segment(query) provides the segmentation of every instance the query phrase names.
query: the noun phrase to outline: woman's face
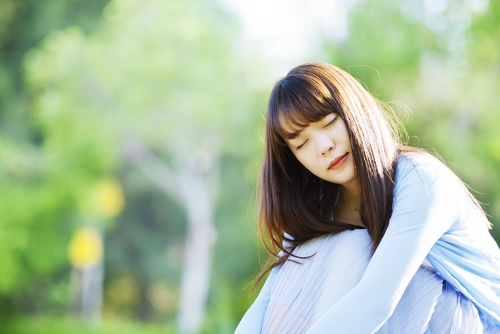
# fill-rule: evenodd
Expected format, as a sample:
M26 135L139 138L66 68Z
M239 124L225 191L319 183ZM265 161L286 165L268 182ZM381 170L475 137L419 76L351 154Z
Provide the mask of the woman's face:
M344 186L349 189L355 191L357 187L356 176L349 135L345 124L342 118L336 112L326 116L317 122L311 123L299 133L297 137L286 141L288 145L300 163L316 176L324 180ZM286 126L293 132L294 128Z

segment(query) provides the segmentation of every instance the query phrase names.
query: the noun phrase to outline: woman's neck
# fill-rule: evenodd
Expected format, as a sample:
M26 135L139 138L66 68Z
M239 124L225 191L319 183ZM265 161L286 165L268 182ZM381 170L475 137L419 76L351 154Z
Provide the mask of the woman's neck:
M350 202L351 206L353 206L356 211L359 211L360 203L360 195L358 189L357 191L357 187L353 189L352 187L349 191L349 189L341 185L340 190L340 199L342 199L349 204Z
M358 193L353 194L346 187L341 186L339 195L339 199L334 211L334 219L335 221L352 225L361 226L366 227L362 222L359 207L359 199L360 197Z

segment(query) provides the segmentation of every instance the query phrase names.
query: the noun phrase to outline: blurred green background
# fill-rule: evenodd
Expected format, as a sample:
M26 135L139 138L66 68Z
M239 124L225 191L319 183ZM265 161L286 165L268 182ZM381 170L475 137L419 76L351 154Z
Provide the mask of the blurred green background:
M293 66L306 61L326 61L345 68L362 81L378 99L405 103L413 111L405 123L413 144L438 152L475 192L495 226L492 233L498 242L500 234L500 2L484 0L376 0L298 1L257 1L241 6L237 1L195 0L23 0L0 0L0 332L10 333L231 333L254 297L248 285L259 269L259 249L256 224L255 188L262 151L263 116L270 87Z

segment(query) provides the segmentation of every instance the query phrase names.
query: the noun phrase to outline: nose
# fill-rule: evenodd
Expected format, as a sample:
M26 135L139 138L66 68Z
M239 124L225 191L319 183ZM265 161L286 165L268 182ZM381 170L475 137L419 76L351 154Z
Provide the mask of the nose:
M334 149L335 145L333 141L329 136L325 134L317 135L318 147L319 152L321 155L325 155Z

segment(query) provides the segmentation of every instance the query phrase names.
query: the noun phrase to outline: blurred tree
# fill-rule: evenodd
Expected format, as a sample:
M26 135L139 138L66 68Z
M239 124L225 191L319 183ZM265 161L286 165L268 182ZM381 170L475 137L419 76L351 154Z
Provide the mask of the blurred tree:
M210 266L215 268L204 332L230 333L250 301L240 291L256 268L255 230L249 227L255 220L254 208L250 204L259 161L259 113L265 106L260 80L269 80L261 61L242 51L235 23L211 1L158 1L108 0L44 2L33 0L0 0L0 179L3 185L0 194L0 268L0 315L47 310L62 313L68 300L70 266L65 255L71 233L89 223L105 231L106 271L105 314L150 320L174 316L179 298L178 279L183 254L192 256L192 264L204 258L196 324L207 291ZM341 42L323 41L322 58L347 68L382 100L402 100L413 109L413 119L407 125L410 135L418 134L422 146L432 145L449 161L463 167L455 172L485 195L478 195L497 224L500 211L499 177L500 141L495 126L499 121L496 111L500 49L499 2L460 0L462 1L364 0L349 12L349 37ZM88 213L88 199L101 178L118 174L125 191L127 205L117 221L98 219ZM181 239L187 234L201 239L200 258L190 246L183 248ZM218 234L213 264L211 258L216 225ZM25 53L43 40L36 49Z
M106 1L102 0L42 3L38 1L2 0L0 4L0 155L2 162L0 169L0 178L2 185L0 192L0 207L3 213L0 219L0 264L3 274L0 280L0 316L8 316L17 311L33 312L43 308L59 309L67 299L67 280L61 280L69 266L65 250L73 224L67 222L78 222L75 216L74 203L80 184L85 184L87 179L79 179L68 173L59 173L61 168L52 169L40 147L40 134L33 124L29 107L30 95L26 93L22 78L22 65L24 53L40 42L50 30L63 27L71 22L81 25L87 32L98 26L94 23L99 19ZM94 170L100 168L96 163Z
M498 186L500 182L500 134L497 128L500 123L500 114L497 110L500 103L499 85L500 81L500 3L496 1L485 2L485 6L479 8L471 14L471 23L464 55L466 62L467 75L460 75L460 90L457 95L463 97L465 101L458 101L460 122L450 124L452 139L457 145L455 151L466 164L462 165L463 174L467 176L468 182L473 188L479 191L478 197L482 202L487 203L486 210L491 216L491 220L495 225L492 232L495 236L498 243L500 243L500 191ZM468 142L469 151L460 150L460 147ZM467 128L463 126L465 120L470 120ZM456 127L460 126L461 131L456 132ZM468 136L462 136L463 133L468 131ZM481 3L470 1L469 4Z
M3 135L16 139L37 142L37 132L31 127L27 97L24 93L24 86L22 80L22 65L24 54L44 39L47 33L55 29L60 29L70 25L76 25L86 32L91 32L98 28L103 8L109 0L83 0L42 2L34 0L0 0L0 74L0 124L0 129Z
M216 236L214 224L214 207L218 191L220 160L224 152L246 157L256 151L253 143L244 136L256 128L259 114L247 112L253 107L251 100L256 71L244 67L245 59L231 44L233 23L211 3L200 1L150 1L146 2L112 1L104 9L104 16L108 21L99 31L87 37L80 29L73 27L51 33L38 48L31 50L26 58L26 82L33 95L33 115L41 135L44 155L53 165L51 170L85 174L102 165L96 174L113 173L123 158L136 166L175 202L186 210L188 227L184 253L184 265L180 295L179 328L180 333L195 333L201 327L211 273L212 249ZM83 159L88 155L96 160L95 166L88 164L92 159ZM118 147L123 149L120 157Z

